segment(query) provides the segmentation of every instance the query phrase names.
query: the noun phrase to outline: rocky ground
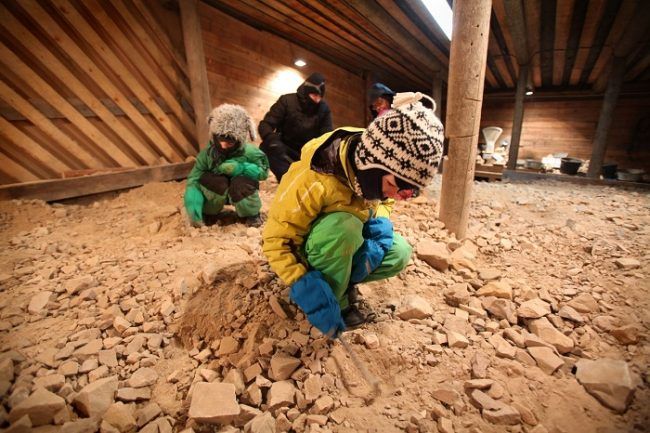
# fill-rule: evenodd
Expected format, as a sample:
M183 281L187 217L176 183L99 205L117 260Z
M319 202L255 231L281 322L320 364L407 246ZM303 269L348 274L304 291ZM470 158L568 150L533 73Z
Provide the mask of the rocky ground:
M377 322L345 334L354 358L340 341L331 342L311 328L297 308L287 303L287 291L263 262L260 230L236 222L197 229L187 227L181 207L184 183L158 183L124 192L54 204L32 201L0 202L0 425L12 432L170 432L174 431L273 432L595 432L650 431L649 349L650 197L647 192L553 183L520 184L476 183L468 239L454 240L435 219L439 184L414 201L397 204L393 219L397 230L414 245L415 255L405 272L391 280L359 286L366 301L378 314ZM276 185L266 181L262 193L266 211Z

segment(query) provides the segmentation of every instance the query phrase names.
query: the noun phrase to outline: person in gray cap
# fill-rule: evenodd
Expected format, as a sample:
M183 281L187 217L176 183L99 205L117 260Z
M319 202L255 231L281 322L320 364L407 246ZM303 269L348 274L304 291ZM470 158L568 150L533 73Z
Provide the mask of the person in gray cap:
M369 107L373 118L374 119L386 113L391 107L395 93L385 85L381 83L376 83L371 86L368 92Z
M271 107L259 125L258 131L262 139L260 148L268 157L271 170L279 182L292 163L300 159L300 153L304 144L310 140L332 130L332 118L329 106L323 99L325 92L325 79L321 73L312 73L298 88L296 93L282 95Z

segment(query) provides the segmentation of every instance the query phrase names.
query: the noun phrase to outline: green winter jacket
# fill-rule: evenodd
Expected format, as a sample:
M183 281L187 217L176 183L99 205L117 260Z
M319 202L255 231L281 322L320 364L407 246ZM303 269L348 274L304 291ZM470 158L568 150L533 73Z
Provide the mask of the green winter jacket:
M235 162L239 163L246 162L256 164L260 169L260 175L253 180L261 181L267 179L269 166L267 156L260 150L251 144L246 144L239 149L228 160L216 161L211 155L212 141L208 146L199 152L196 158L196 162L193 168L187 178L187 187L193 186L198 187L201 175L207 172L218 174L224 174L219 169L220 165L227 162Z

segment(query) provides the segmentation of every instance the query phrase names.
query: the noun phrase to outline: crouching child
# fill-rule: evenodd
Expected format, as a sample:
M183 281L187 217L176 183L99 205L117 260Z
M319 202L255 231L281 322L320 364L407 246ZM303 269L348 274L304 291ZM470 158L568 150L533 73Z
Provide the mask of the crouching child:
M247 141L256 139L255 128L251 118L243 107L230 104L223 104L213 109L208 119L211 138L208 146L197 154L196 162L187 179L187 185L184 197L184 203L191 224L195 226L204 225L204 215L218 215L226 204L233 204L237 216L244 218L245 223L256 226L261 225L260 212L262 204L259 195L259 182L267 179L269 166L266 155L256 147Z

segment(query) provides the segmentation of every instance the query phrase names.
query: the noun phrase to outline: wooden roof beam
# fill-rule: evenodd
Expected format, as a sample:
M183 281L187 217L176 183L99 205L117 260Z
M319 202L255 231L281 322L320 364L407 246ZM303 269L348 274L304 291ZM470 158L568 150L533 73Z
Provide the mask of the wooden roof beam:
M645 39L649 32L647 24L650 19L650 2L646 1L639 1L635 9L634 18L631 23L626 29L621 38L614 48L613 53L608 62L607 72L600 75L593 86L593 90L598 93L603 92L607 86L612 67L611 65L615 62L622 61L626 62L632 59L628 59L638 46L643 44Z

